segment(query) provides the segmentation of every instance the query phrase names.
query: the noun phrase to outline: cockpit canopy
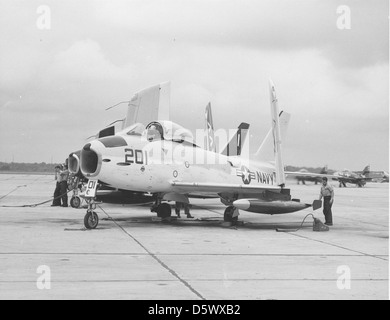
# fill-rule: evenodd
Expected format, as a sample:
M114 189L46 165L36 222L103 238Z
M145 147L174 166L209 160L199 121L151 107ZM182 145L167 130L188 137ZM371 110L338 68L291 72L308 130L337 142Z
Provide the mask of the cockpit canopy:
M146 126L143 136L150 142L155 141L163 140L179 142L183 142L185 141L190 143L194 143L194 138L192 133L188 130L177 124L170 121L155 121L157 122L152 122Z
M144 125L141 123L136 123L128 127L117 133L117 135L122 136L126 136L124 135L131 136L137 136L141 137L142 136L144 131L145 131L145 125Z
M145 125L144 125L140 123L135 123L135 124L126 129L126 134L132 136L142 136L142 135L145 130Z

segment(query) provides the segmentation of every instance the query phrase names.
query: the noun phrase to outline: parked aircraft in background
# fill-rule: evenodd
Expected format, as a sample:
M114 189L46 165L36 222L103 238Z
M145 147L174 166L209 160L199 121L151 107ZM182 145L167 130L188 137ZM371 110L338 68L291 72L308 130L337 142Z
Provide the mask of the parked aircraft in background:
M321 206L318 200L310 204L302 203L297 199L292 199L290 192L285 186L285 177L282 153L282 141L278 106L274 85L270 81L272 127L269 141L273 143L274 157L273 162L263 162L261 152L251 159L240 156L229 156L200 148L194 143L192 133L179 125L160 117L145 126L138 123L115 135L94 140L84 146L80 155L80 165L82 174L90 180L88 184L91 190L99 183L123 190L141 192L156 195L156 202L152 209L161 218L171 216L171 205L162 201L174 201L189 203L190 194L214 194L227 206L224 217L225 221L232 221L237 218L239 209L256 213L271 214L282 214L298 211L312 206L315 210ZM93 205L90 205L84 220L86 228L93 229L98 225L98 216L93 210Z
M389 172L385 172L384 170L383 175L383 177L381 182L385 182L389 183Z
M331 174L327 173L327 167L324 167L321 173L308 172L305 168L298 172L285 172L290 177L295 177L299 183L301 180L304 185L306 181L312 181L316 183L320 182L323 177L334 180L339 182L339 187L345 187L349 184L354 184L358 186L358 187L362 187L366 185L366 183L372 181L372 177L370 177L370 166L368 165L361 171L357 171L353 172L349 170L345 170ZM384 174L383 176L384 180L385 178Z
M367 167L366 165L362 171L353 171L354 174L365 176L366 178L370 175L371 171L370 165L367 165Z
M385 171L371 171L370 166L368 165L363 172L354 172L358 174L363 174L366 178L370 178L372 182L381 182L379 183L385 182L389 182L389 173Z
M306 169L302 169L297 172L296 173L292 172L287 173L287 177L296 179L298 184L302 183L304 185L308 182L312 182L316 184L316 185L322 182L322 177L327 176L328 176L328 169L326 165L321 171L319 174L317 173L310 172Z
M338 180L339 182L339 186L342 187L346 187L347 183L350 184L354 184L358 186L358 187L362 187L366 185L366 183L372 180L373 179L368 177L368 176L370 172L370 167L366 166L361 173L357 172L352 172L348 170L345 170L340 172L336 172L335 171L333 180Z

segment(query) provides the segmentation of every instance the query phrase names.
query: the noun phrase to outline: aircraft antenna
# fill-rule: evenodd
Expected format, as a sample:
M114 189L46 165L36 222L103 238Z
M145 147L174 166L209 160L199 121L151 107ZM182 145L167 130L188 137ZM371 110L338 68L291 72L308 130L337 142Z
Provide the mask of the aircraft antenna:
M126 120L127 119L119 119L115 121L106 126L107 127L111 126L118 122L122 122Z
M121 104L125 103L129 103L132 101L122 101L118 103L105 109L105 111L109 110Z

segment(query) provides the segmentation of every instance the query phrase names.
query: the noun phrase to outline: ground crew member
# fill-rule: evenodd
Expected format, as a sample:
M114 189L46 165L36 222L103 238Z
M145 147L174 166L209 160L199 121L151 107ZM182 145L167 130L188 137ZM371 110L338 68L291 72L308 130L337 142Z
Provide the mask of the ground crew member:
M178 202L176 202L175 207L175 211L178 218L182 217L180 216L180 212L183 207L187 218L193 218L190 213L190 204L186 203Z
M67 191L68 183L67 184L69 173L67 165L66 164L64 165L55 167L55 178L57 182L56 185L56 189L55 189L53 202L51 206L57 206L68 207L68 195L67 197L68 189ZM62 200L62 205L61 203Z
M334 200L334 191L332 186L328 184L328 180L325 176L322 179L322 185L320 193L319 200L323 200L321 199L324 198L323 212L325 217L325 225L331 226L333 225L332 210L331 210Z
M61 167L60 166L56 166L55 169L55 173L56 187L54 193L52 207L57 206L61 206L61 202L60 195L61 197L60 186L60 181L59 183L60 177L60 171Z
M61 169L59 173L60 177L60 192L62 203L62 207L68 207L68 195L67 197L68 189L67 191L68 186L68 182L69 172L67 164L64 164L62 170Z

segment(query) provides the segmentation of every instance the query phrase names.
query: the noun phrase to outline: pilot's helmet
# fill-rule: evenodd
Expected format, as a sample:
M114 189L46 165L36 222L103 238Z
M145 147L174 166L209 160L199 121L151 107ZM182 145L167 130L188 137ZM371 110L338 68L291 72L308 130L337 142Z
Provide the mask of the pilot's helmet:
M148 129L147 135L148 141L162 140L162 131L160 126L156 124L152 124Z

